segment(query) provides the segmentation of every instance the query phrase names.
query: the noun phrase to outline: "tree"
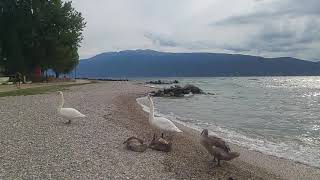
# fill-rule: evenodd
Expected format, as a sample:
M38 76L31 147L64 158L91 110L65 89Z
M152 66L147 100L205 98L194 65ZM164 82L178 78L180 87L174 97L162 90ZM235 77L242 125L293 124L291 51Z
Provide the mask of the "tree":
M58 74L64 73L64 74L68 73L75 68L78 63L79 57L76 48L67 48L63 47L61 48L57 48L56 50L55 63L54 63L52 68L55 72L57 77L60 75Z
M36 66L45 69L52 69L58 73L65 73L71 71L78 62L79 59L77 51L83 38L82 33L85 26L84 17L73 8L71 2L62 2L62 0L1 0L0 5L0 65L3 64L9 73L21 72L25 74L30 74ZM5 57L7 61L1 61Z
M32 44L32 38L31 34L32 24L32 15L30 11L31 0L3 0L1 7L1 35L0 40L2 48L2 56L6 58L5 66L9 74L13 74L16 72L21 72L25 74L29 71L29 64L30 62L26 52L28 47Z
M51 29L54 32L48 37L52 37L53 41L48 44L54 44L54 46L50 46L48 50L51 58L51 62L50 67L55 71L57 76L61 73L67 73L73 70L78 63L79 59L78 53L77 53L79 45L83 38L82 33L84 26L85 28L85 23L83 18L80 13L75 10L71 5L71 2L67 2L63 4L58 0L56 0L50 8L51 13L48 15L51 15L53 19L54 25Z

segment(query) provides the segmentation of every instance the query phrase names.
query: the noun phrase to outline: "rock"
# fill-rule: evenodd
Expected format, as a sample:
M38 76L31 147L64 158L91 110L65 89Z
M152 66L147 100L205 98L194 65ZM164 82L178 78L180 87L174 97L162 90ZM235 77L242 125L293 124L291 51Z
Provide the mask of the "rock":
M158 97L184 97L186 95L191 94L189 93L196 94L204 94L204 92L199 88L193 85L187 85L183 87L176 85L174 86L169 87L171 88L166 88L162 90L158 90L156 93L155 91L151 92L152 95Z
M188 94L190 92L192 92L194 94L203 94L203 91L199 88L193 85L189 84L184 87L185 91L187 91L189 92L185 94Z
M172 81L156 80L158 81L150 81L145 83L148 84L177 84L180 82L176 80Z

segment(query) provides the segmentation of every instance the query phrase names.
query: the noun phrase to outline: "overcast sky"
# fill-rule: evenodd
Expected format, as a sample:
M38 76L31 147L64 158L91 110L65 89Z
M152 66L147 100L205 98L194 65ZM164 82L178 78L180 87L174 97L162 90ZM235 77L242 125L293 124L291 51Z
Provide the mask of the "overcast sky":
M80 49L80 58L87 58L102 52L126 50L131 49L150 49L173 52L219 52L258 55L268 57L288 56L311 60L320 60L320 0L73 0L74 7L83 14L87 22L87 26L84 32L84 40Z

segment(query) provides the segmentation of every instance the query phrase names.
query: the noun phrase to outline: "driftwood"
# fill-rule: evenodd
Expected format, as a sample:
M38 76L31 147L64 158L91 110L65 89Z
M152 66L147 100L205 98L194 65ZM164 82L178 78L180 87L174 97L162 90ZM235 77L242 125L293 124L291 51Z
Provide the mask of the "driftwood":
M122 144L126 144L126 148L129 150L137 152L143 152L148 148L155 150L166 152L170 152L171 151L172 143L162 138L153 139L149 145L149 147L146 143L145 145L143 140L133 136L131 137L130 137Z

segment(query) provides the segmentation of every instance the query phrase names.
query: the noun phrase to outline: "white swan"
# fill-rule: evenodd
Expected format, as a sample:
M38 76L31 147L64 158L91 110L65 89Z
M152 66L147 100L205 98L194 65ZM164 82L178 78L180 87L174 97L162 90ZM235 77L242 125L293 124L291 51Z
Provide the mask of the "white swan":
M162 133L162 137L163 139L163 134L164 132L169 133L176 133L183 132L178 128L177 128L173 122L168 119L167 119L163 117L154 117L154 104L152 98L150 94L148 94L148 97L150 105L149 122L151 126L155 129L157 129ZM155 132L153 138L155 139Z
M62 92L60 91L57 92L59 93L61 97L61 101L59 106L58 107L58 114L63 117L67 119L68 119L68 123L67 121L66 124L70 124L73 119L86 117L85 115L81 113L77 110L73 108L63 108L64 102L64 97Z

